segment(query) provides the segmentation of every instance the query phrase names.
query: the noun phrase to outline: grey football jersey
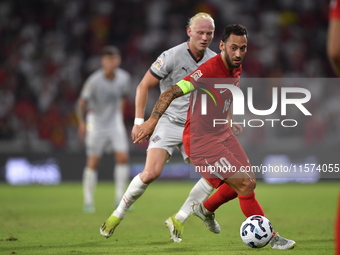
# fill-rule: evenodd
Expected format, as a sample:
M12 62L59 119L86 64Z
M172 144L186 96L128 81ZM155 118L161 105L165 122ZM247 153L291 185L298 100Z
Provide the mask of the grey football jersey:
M163 52L151 66L150 71L156 78L160 79L160 89L161 93L162 93L182 79L194 71L202 64L208 60L212 57L216 55L216 53L207 48L203 57L197 61L193 55L190 51L187 42L185 42L168 50ZM187 117L187 112L189 104L190 93L186 95L173 100L169 107L164 114L173 122L184 125Z
M93 123L97 130L109 129L114 124L121 123L123 118L121 110L121 105L123 97L128 94L130 87L130 74L121 68L117 68L115 71L115 76L113 80L108 79L104 74L103 69L99 69L89 76L84 85L81 92L81 97L87 101L88 105L88 109L93 112Z

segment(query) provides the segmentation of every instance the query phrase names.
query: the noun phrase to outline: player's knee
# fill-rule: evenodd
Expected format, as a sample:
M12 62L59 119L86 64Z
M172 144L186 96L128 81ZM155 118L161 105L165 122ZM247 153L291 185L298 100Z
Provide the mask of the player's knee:
M251 180L250 181L249 185L254 187L252 188L255 189L256 187L256 182L255 173L253 172L251 164L249 164L246 168L245 167L246 171L248 178L245 179Z
M244 182L244 188L246 193L251 194L253 193L256 185L256 183L255 179L251 178L246 178Z
M152 182L159 177L160 174L153 172L149 172L145 174L144 173L143 178L141 177L142 182L148 184Z
M118 164L126 164L128 161L128 155L126 154L122 154L118 156L117 155L116 160Z
M252 178L244 178L240 180L238 187L238 194L244 196L244 195L248 195L253 193L256 185L256 180Z
M152 182L160 176L161 172L162 169L159 169L156 167L152 169L147 169L145 168L142 172L140 176L142 182L148 184Z
M95 171L96 171L99 161L99 158L89 157L87 160L86 166L91 169Z
M124 152L115 152L115 159L118 164L126 164L128 161L128 153Z

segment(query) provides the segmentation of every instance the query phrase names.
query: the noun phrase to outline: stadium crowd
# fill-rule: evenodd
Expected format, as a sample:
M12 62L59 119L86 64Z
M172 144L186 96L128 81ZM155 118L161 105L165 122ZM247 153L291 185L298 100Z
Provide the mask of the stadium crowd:
M114 1L102 0L35 0L31 1L7 0L0 2L0 144L8 148L9 144L34 149L45 148L77 150L81 147L77 134L77 122L75 114L75 105L84 81L89 75L100 66L100 52L103 46L111 44L116 46L122 51L122 67L132 75L132 87L124 117L127 125L131 130L134 118L134 103L135 89L144 74L154 60L164 50L187 40L184 28L189 17L200 11L210 13L215 20L216 26L215 37L210 48L217 52L221 33L226 24L239 23L247 27L249 32L248 53L243 65L243 77L274 78L314 78L308 88L312 94L312 100L306 105L314 115L302 121L294 131L281 128L271 131L267 129L245 128L244 138L240 138L245 145L263 143L275 137L283 137L295 134L302 139L305 145L318 145L326 142L333 143L339 141L340 120L334 116L340 116L340 87L321 78L335 77L326 56L326 45L328 18L328 0L311 1L277 0L270 1L260 0L209 0L203 1L181 0L118 0ZM264 90L258 90L253 97L257 109L268 109L271 104L271 86L267 85ZM155 99L148 102L146 117L150 114L152 106L159 96L159 90L155 87L148 96ZM133 150L146 150L144 146L132 146ZM316 82L318 77L322 82Z

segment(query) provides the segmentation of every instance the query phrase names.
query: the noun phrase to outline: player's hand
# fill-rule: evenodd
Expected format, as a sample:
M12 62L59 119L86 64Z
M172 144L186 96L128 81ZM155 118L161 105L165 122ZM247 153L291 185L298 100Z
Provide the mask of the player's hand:
M137 138L140 131L140 125L137 125L135 123L131 132L131 137L134 142L135 142L135 141ZM143 140L142 140L137 143L141 144L143 143Z
M149 119L140 125L140 129L138 133L137 139L133 142L135 143L139 143L142 139L146 138L146 140L147 142L150 138L154 130L157 123L158 122L152 119Z
M240 125L235 123L234 122L232 126L232 130L236 136L237 135L238 135L242 133L243 129L244 128Z
M78 136L79 138L83 138L85 136L86 132L86 123L85 121L81 121L79 124L78 131Z

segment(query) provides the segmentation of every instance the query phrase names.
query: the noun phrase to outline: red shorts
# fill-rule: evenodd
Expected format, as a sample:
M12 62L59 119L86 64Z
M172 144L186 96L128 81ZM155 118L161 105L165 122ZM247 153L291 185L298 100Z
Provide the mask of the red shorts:
M191 161L195 167L195 171L200 173L214 188L218 188L222 184L224 180L230 177L241 168L247 171L251 171L251 164L250 164L246 154L241 145L238 141L234 134L231 133L223 142L213 142L198 145L200 142L192 142L190 145L190 137L183 136L183 142L187 155L189 155ZM205 138L201 141L209 140Z

